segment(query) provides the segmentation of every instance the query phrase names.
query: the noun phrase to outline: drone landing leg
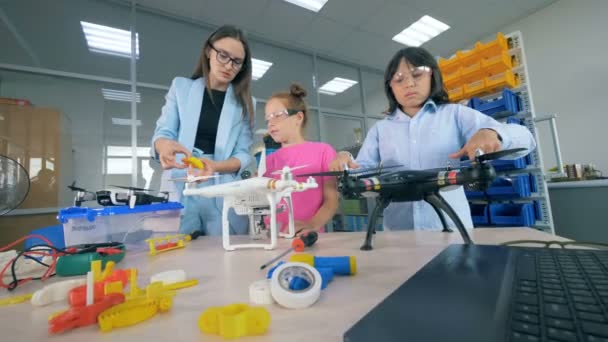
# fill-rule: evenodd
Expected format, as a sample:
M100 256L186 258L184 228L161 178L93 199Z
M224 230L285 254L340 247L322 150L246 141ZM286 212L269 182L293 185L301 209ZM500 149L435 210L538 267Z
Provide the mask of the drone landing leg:
M427 201L433 208L439 217L441 221L443 229L442 232L453 232L452 229L449 228L444 214L442 210L441 210L435 205L434 204Z
M376 228L376 222L379 215L387 207L390 202L390 200L380 197L377 200L376 205L369 220L368 224L366 237L364 243L360 249L366 251L373 250L372 243L372 238Z
M473 244L473 243L464 225L457 214L445 199L437 193L433 193L425 195L425 201L440 210L443 210L452 220L455 224L465 243L466 244Z

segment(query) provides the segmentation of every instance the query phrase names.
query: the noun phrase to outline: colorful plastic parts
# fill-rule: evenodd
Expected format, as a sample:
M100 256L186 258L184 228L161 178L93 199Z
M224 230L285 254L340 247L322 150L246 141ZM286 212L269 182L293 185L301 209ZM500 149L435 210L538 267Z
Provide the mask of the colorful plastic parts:
M0 299L0 306L5 306L22 303L27 301L31 299L33 295L32 293L23 295L15 296L10 296L12 297L4 298Z
M190 241L190 236L183 234L178 234L174 235L168 235L164 237L148 239L145 241L149 243L149 255L153 256L159 253L180 248L184 248L186 246L186 242Z
M185 165L195 167L193 168L202 169L204 168L204 164L203 163L200 159L194 157L190 157L188 158L183 158L182 161Z
M74 307L57 315L49 320L49 334L61 333L72 329L89 325L96 323L100 313L108 309L113 306L124 302L126 297L122 294L118 294L114 293L104 297L102 300L91 305L80 307Z
M203 333L219 335L225 338L236 338L246 336L262 335L266 333L271 321L270 313L264 307L252 307L246 304L237 303L221 307L210 307L203 312L199 317L198 322L198 326Z
M171 296L168 295L151 298L137 298L115 306L104 311L98 316L98 321L101 331L106 332L118 328L134 325L151 318L159 312L167 312L172 306L173 302Z

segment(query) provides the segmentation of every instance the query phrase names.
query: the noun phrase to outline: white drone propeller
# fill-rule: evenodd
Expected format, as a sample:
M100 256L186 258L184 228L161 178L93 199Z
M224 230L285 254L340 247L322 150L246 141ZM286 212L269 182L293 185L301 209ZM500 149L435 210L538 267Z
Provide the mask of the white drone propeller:
M299 169L304 168L310 166L307 164L305 165L301 165L292 167L286 166L281 169L275 171L270 174L276 175L277 174L281 174L284 172L290 172Z
M181 182L189 183L201 180L204 180L212 178L217 178L221 176L219 175L212 175L210 176L205 176L187 177L183 177L170 179L170 181L174 181Z

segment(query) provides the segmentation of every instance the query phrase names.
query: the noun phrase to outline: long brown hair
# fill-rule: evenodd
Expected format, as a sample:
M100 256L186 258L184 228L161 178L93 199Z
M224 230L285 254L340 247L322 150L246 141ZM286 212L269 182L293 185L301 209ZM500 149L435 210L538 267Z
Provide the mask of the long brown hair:
M244 119L247 113L249 113L249 121L252 126L255 116L251 92L252 69L251 54L250 49L244 34L240 29L230 25L220 26L215 32L214 31L204 43L199 61L193 74L190 79L197 79L201 77L205 77L206 87L210 92L210 82L208 76L210 72L210 62L207 56L207 52L211 49L211 45L218 40L229 37L240 41L245 51L245 56L242 67L235 77L231 82L234 88L235 93L239 103L243 109L242 115Z

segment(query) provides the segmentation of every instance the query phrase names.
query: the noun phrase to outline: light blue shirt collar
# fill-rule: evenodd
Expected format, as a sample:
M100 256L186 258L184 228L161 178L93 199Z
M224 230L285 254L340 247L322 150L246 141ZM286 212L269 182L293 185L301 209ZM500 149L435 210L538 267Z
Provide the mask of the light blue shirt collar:
M412 118L406 114L398 107L392 114L388 116L387 120L403 121L407 121L411 120L419 116L423 113L436 113L438 107L433 100L429 98L425 103L417 114Z

